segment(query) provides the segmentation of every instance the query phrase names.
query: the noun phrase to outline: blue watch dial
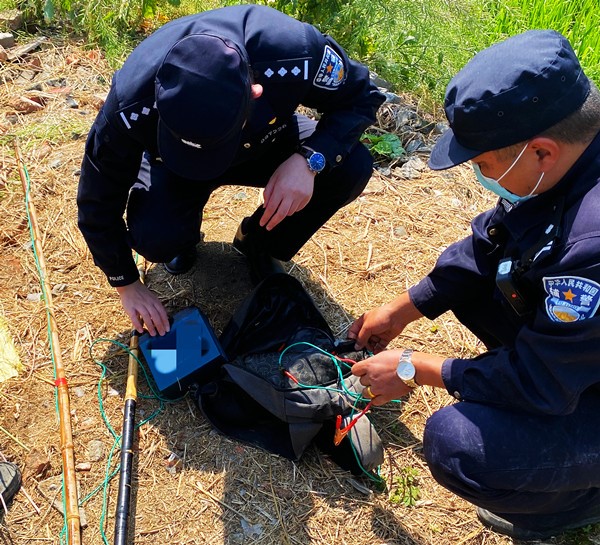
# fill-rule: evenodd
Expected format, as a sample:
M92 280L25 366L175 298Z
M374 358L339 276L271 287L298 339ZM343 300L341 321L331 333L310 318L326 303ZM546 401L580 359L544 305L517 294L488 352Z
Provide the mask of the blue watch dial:
M325 168L326 164L326 160L323 154L318 152L314 152L308 159L308 163L309 169L315 172L319 173Z

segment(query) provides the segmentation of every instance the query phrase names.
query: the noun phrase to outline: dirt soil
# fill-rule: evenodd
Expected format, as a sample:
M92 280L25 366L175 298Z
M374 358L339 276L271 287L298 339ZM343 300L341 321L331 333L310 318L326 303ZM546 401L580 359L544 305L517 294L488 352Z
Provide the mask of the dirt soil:
M60 495L62 465L48 322L32 247L25 198L15 159L15 134L30 178L29 199L36 209L47 280L51 288L59 342L54 347L65 367L69 386L77 479L85 524L82 541L90 545L112 542L118 477L112 478L120 454L114 439L120 434L128 355L117 343L128 344L130 325L116 294L94 264L76 224L76 190L85 137L107 91L112 73L100 51L48 39L36 49L0 67L0 166L0 310L23 365L18 377L0 384L0 456L17 463L24 473L24 485L0 526L2 544L27 545L64 542ZM130 543L140 544L483 545L504 545L512 542L481 527L473 507L435 484L422 457L422 430L428 415L454 400L443 390L422 386L400 403L374 409L370 416L385 445L385 461L380 470L387 487L380 491L367 477L354 477L311 447L298 464L217 434L188 397L170 404L155 399L141 374L138 419L154 417L139 428L134 471ZM304 284L338 337L343 338L349 324L364 311L391 299L424 276L446 246L470 233L470 218L494 204L464 168L435 174L424 167L411 173L388 163L386 176L377 170L362 196L335 216L287 265L288 272ZM251 286L244 258L230 245L240 219L257 207L261 192L239 186L217 190L206 207L198 264L191 274L169 277L159 264L144 263L147 284L158 294L170 313L194 304L202 308L218 334ZM393 345L446 355L472 357L484 347L448 313L433 321L423 320L408 327ZM549 541L557 544L600 543L597 532ZM414 506L401 503L410 494L402 488L413 478Z

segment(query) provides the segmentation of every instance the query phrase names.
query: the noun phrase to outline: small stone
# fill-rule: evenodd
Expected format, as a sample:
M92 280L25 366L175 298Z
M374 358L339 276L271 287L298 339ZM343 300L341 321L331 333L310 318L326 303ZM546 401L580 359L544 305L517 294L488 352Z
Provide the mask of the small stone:
M9 9L11 10L6 10L0 13L0 27L5 28L11 30L17 30L21 28L23 23L23 15L21 11L16 9Z
M87 462L84 462L76 464L75 469L77 471L83 472L84 471L90 471L92 466L91 467L91 463Z
M88 459L93 462L99 461L103 459L105 451L105 447L102 441L96 440L92 440L87 444L88 454Z
M407 236L407 231L405 227L403 226L398 226L393 229L393 234L394 238L401 238Z
M71 96L66 96L65 99L66 103L69 108L77 109L79 106L79 105L75 99Z
M46 454L36 449L32 449L28 454L25 461L25 473L27 478L32 477L38 480L43 480L47 475L51 467L51 462Z
M19 96L12 104L15 109L20 112L26 114L36 112L44 109L44 106L37 102L29 98L23 96Z
M73 392L76 396L80 398L85 396L85 389L82 387L75 387L73 390Z
M1 46L6 49L9 49L15 46L15 39L13 34L11 33L4 32L0 33L0 46Z

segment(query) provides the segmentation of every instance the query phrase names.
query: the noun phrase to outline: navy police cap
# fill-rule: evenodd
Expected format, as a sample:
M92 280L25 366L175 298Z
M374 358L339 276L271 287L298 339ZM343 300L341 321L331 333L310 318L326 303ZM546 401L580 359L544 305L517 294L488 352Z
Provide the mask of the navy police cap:
M442 135L434 147L429 160L429 166L435 170L443 170L465 162L484 152L502 148L530 139L548 129L578 109L584 102L590 92L590 82L585 75L571 46L566 38L557 32L549 30L532 30L509 38L478 53L462 68L450 82L446 90L444 107L450 128Z
M158 146L161 157L167 167L180 176L198 180L206 180L216 178L230 166L238 150L243 125L246 119L250 97L250 84L249 67L245 54L235 43L221 37L205 33L189 35L176 42L167 54L157 72L155 81L156 105L159 114L158 133Z

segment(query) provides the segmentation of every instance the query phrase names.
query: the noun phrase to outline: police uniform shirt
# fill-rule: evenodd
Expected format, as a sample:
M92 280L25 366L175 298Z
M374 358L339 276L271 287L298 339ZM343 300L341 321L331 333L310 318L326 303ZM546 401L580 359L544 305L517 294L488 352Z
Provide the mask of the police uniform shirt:
M157 136L158 113L155 106L155 77L162 60L174 43L192 33L210 32L229 39L246 50L255 82L263 86L263 95L254 102L250 117L244 128L240 147L234 165L263 154L291 118L299 105L315 108L322 114L315 131L305 144L323 153L330 167L341 163L367 127L376 120L376 112L385 98L372 83L366 67L349 59L341 47L331 38L320 33L316 28L265 6L245 5L227 7L181 18L166 24L146 39L134 50L114 77L109 95L88 136L78 193L79 225L96 263L104 272L112 286L128 285L138 278L126 237L126 226L123 218L129 190L135 184L143 152L158 161Z
M474 324L485 323L500 345L473 359L449 358L442 365L442 378L449 393L459 399L541 414L568 414L576 407L581 395L588 389L600 390L600 217L600 133L559 183L552 189L520 204L508 211L501 200L496 208L475 218L472 223L473 235L451 246L443 252L431 273L409 291L410 298L425 317L433 319L448 310L458 310ZM532 310L521 317L508 305L496 287L495 278L500 259L507 255L520 256L536 243L544 232L551 228L551 209L561 199L564 205L558 237L538 252L523 279L530 288L528 295Z

